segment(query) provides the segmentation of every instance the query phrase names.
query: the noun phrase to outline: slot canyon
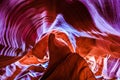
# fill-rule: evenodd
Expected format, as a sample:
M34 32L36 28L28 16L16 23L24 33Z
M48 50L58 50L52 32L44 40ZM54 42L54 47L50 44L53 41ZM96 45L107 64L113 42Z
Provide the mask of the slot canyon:
M120 0L0 0L0 80L120 80L120 14L119 16L120 10Z

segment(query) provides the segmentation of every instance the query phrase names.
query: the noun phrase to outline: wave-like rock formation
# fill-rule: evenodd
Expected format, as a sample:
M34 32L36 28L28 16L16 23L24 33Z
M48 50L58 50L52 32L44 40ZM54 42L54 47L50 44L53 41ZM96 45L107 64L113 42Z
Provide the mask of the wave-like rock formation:
M68 79L68 76L73 80L75 80L75 76L72 72L69 71L75 70L81 66L83 67L88 65L97 78L114 79L120 78L120 26L120 14L119 16L120 0L0 0L0 73L1 71L0 78L3 79L20 79L24 78L31 79L38 79L42 76L41 80L48 79L52 79L56 76L58 76L63 73L56 74L57 71L62 70L61 68L67 69L66 66L60 66L64 63L69 64L68 69L65 74L68 74L66 77L66 79L64 75L61 75L61 80ZM51 33L55 35L55 39L58 40L56 44L59 45L65 45L68 46L64 48L62 47L57 48L52 46L54 43L51 44L49 40ZM74 74L78 75L83 74L85 76L77 79L84 79L90 76L85 73L83 68L83 72L77 72ZM79 58L84 61L84 59L89 63L87 64L85 61L85 65L79 65ZM69 62L69 58L74 60L71 63L71 68ZM58 60L62 64L53 63ZM93 75L87 66L87 70L92 75ZM64 57L69 53L72 53L68 57ZM53 69L56 65L57 67L54 71ZM53 64L55 66L48 67ZM52 49L53 52L49 51ZM75 63L76 67L73 65ZM31 77L28 77L28 73L29 75ZM64 51L68 50L68 52ZM67 73L71 73L73 74L69 74ZM78 56L79 53L79 57Z

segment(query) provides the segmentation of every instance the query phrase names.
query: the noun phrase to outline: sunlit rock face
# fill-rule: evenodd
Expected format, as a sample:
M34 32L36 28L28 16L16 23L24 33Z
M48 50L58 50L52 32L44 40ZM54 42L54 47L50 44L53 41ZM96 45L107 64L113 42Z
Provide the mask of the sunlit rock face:
M120 28L119 26L120 22L119 18L120 18L119 14L120 0L50 0L36 0L38 1L30 0L1 0L0 3L0 72L1 70L0 79L39 79L45 72L45 76L49 72L50 68L53 73L52 76L55 72L51 69L55 66L49 67L53 63L58 60L58 61L62 61L61 56L65 57L65 53L71 53L71 55L76 54L84 58L88 62L89 66L93 72L96 76L97 79L99 76L103 76L103 78L108 79L115 79L120 78L120 64L119 60L120 56ZM52 45L49 41L49 37L51 33L55 35L56 40L58 40L56 44L60 46L61 45L66 45L67 49L60 47L60 51L55 48L49 47ZM75 57L70 57L73 61L72 66L75 62L78 64ZM74 67L70 67L67 72L69 72ZM64 54L63 55L59 53L61 50ZM60 68L65 68L67 67L61 66ZM53 48L53 52L49 51ZM59 68L55 70L55 71L59 71ZM75 68L80 68L77 65ZM60 66L55 63L54 65ZM66 59L70 59L67 56ZM63 62L67 64L67 61ZM77 71L75 74L78 75ZM63 51L68 50L68 52ZM43 77L42 79L44 79L44 75ZM52 58L51 56L52 53ZM84 70L83 73L84 75ZM50 79L52 78L47 78Z
M54 34L50 34L49 38L48 43L50 58L48 67L45 73L42 77L41 80L53 80L51 79L59 80L57 79L66 80L86 80L84 79L96 80L92 72L89 68L87 62L81 57L77 54L75 53L71 53L71 52L68 46L62 42L61 42L58 40L57 40L55 35ZM87 70L87 74L86 72Z

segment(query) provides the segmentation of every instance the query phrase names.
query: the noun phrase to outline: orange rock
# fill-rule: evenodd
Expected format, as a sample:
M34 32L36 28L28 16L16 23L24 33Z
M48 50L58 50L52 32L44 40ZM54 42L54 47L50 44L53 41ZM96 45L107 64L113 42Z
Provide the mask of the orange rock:
M77 37L76 40L76 44L77 48L76 46L76 52L80 54L78 55L81 55L83 57L87 56L92 49L94 46L95 48L96 43L95 39L91 38L83 37Z
M75 53L71 53L71 52L68 46L59 41L55 39L56 37L54 34L50 34L48 43L50 58L48 67L45 73L41 79L39 80L88 80L86 79L92 80L96 80L93 74L89 68L88 65L84 59L77 54Z

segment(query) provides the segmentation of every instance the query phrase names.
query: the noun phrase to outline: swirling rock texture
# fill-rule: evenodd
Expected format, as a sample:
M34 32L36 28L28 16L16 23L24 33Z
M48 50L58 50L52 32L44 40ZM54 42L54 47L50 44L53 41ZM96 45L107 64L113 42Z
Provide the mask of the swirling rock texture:
M89 80L99 79L120 79L120 26L119 28L120 20L119 10L120 6L120 0L0 0L0 80L19 80L24 79L31 80L35 80L39 79L44 80L84 80L88 79Z

